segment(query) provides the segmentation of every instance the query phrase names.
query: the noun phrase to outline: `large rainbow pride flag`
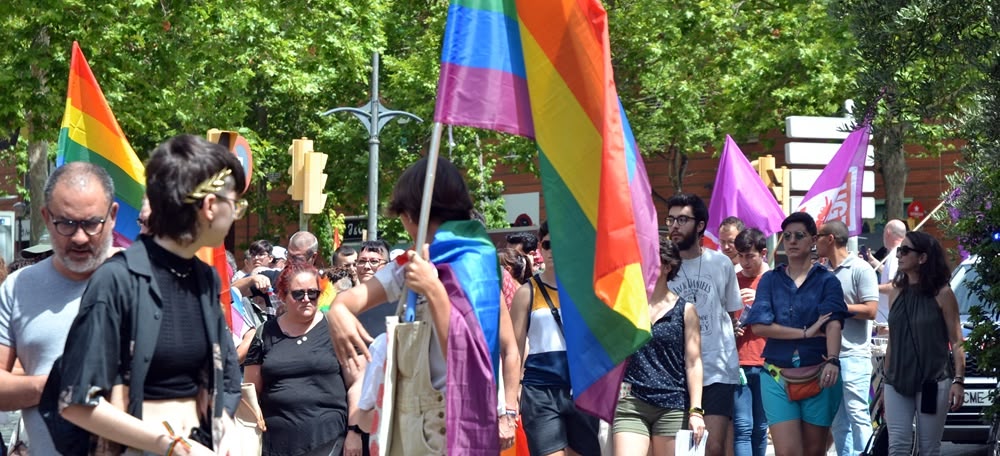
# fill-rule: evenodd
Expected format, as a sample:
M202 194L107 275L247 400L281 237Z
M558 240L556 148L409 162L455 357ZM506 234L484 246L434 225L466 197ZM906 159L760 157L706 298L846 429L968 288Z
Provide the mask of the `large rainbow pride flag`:
M138 236L139 228L136 222L145 192L144 166L130 145L111 110L97 81L78 44L73 41L66 105L59 136L56 163L57 168L68 162L81 161L93 163L105 169L114 181L115 199L119 206L114 234L115 245L128 246Z
M606 13L598 0L453 0L450 6L444 41L435 120L444 123L488 128L534 138L540 153L543 190L555 258L573 394L578 407L605 420L612 419L626 359L651 337L647 301L659 269L657 219L646 170L616 91L611 64Z

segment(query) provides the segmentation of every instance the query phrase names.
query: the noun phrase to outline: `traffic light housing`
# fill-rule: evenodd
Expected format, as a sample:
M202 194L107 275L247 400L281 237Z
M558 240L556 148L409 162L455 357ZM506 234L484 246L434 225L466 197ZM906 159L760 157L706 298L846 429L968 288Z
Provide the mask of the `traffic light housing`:
M776 168L776 163L775 158L771 155L765 155L752 162L765 185L770 189L772 194L780 205L784 213L788 214L790 209L790 184L789 171L787 167Z
M309 151L304 157L304 194L302 210L303 214L318 214L322 212L325 206L326 200L325 188L328 175L324 173L328 158L327 154L314 152Z
M313 141L306 138L293 140L292 146L289 147L289 153L291 156L291 165L289 169L289 174L291 177L291 183L288 189L288 194L291 195L292 199L298 201L303 201L304 197L304 180L305 176L304 171L305 155L313 150Z

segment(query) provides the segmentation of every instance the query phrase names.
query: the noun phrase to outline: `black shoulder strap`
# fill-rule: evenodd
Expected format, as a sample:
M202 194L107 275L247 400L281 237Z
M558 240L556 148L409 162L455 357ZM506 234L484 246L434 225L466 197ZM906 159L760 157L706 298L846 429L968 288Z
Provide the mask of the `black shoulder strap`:
M563 332L563 327L560 314L558 310L554 305L548 292L545 284L540 280L540 276L536 274L532 278L536 283L551 312L553 317L561 332Z

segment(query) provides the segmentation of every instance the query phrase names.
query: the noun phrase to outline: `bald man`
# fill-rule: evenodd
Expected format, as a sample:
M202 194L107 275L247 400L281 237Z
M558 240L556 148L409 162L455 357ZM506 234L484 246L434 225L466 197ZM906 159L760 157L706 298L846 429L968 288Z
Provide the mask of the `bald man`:
M892 281L897 272L898 260L896 256L896 250L904 238L907 231L906 223L894 218L886 224L883 234L883 240L886 251L886 259L881 265L875 258L868 258L869 263L879 274L879 296L878 307L875 322L880 325L886 324L889 311L889 294L893 288Z
M313 264L318 254L319 245L318 240L315 235L307 231L300 231L293 234L289 239L289 243L287 249L287 260L303 261L310 264Z

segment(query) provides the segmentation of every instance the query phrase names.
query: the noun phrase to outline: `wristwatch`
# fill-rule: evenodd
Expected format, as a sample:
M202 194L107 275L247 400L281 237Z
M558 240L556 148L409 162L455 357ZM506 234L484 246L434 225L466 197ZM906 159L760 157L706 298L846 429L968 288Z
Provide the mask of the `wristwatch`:
M352 432L354 432L360 435L364 433L363 432L359 425L355 424L347 426L347 431Z
M840 362L839 357L832 357L827 360L828 363L833 365L837 367L838 369L842 366Z

